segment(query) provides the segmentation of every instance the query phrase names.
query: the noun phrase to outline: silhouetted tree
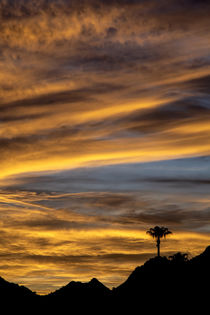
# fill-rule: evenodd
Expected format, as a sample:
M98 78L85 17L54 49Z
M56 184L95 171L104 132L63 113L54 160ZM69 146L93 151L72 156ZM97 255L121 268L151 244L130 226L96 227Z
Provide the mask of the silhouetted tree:
M157 256L160 257L160 239L164 237L164 238L168 235L173 233L167 229L169 228L156 226L154 228L150 228L146 233L150 235L151 236L156 239L157 245L156 244L157 248Z
M186 253L177 252L177 253L171 256L169 256L169 259L173 262L177 264L180 264L184 263L188 261L188 254Z

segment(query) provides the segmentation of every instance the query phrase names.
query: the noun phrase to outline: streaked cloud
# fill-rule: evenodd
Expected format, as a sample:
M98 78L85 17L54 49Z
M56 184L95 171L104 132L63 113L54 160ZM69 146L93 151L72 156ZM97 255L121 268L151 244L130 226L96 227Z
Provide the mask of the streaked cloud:
M75 1L61 0L15 1L5 0L0 2L0 160L1 164L0 191L0 274L11 281L25 284L40 292L50 291L72 280L87 280L94 276L109 286L115 286L122 282L132 269L154 255L155 249L153 242L145 234L146 229L156 224L167 225L175 232L169 241L163 241L162 251L165 255L181 250L197 254L209 244L210 202L209 198L210 112L209 84L210 80L210 41L209 20L210 6L208 1L166 1L143 0Z

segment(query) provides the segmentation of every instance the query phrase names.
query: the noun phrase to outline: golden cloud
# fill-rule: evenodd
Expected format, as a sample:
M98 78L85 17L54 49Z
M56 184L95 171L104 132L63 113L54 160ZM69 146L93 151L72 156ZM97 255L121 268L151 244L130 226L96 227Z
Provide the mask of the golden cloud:
M209 186L208 167L201 169L199 178L194 178L195 169L185 167L186 178L170 177L173 167L163 170L159 178L145 178L146 170L136 179L134 172L128 182L130 167L135 163L162 161L166 166L169 160L210 156L209 104L210 62L209 6L207 2L186 1L184 7L180 1L170 1L169 5L162 1L96 1L9 1L5 0L0 2L0 111L1 213L1 230L0 265L1 275L10 280L25 284L41 292L49 291L72 279L87 280L90 276L95 276L110 286L118 284L137 265L154 254L154 243L145 236L145 229L156 222L170 223L176 232L169 241L163 243L163 251L168 254L178 249L196 254L209 244L209 233L205 221L209 220L209 200L206 194L201 192L199 184ZM96 178L89 175L85 188L71 179L74 171L79 178L81 168L91 170L97 167L101 169L112 164L119 170L115 181L111 174L106 179L106 171ZM125 183L121 190L110 193L111 189L122 187L121 172L122 165L129 170L124 177ZM151 194L147 200L140 200L135 196L138 189ZM70 170L70 178L63 183L62 173ZM46 190L53 186L55 195ZM95 184L91 192L90 177ZM130 185L136 189L128 195ZM47 180L46 186L42 185L44 181L40 174ZM187 197L182 195L187 188ZM58 189L64 190L59 196ZM141 189L136 186L140 181ZM37 183L39 190L34 188Z

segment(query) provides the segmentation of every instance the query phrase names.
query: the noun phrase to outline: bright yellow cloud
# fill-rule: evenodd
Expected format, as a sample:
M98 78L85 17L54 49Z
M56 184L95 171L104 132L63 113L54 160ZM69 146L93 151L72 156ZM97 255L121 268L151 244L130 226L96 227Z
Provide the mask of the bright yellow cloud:
M156 173L156 169L146 177L137 174L125 182L122 195L106 196L109 190L119 188L110 181L110 186L103 186L107 179L106 174L89 182L84 175L85 188L81 192L73 174L58 175L60 171L72 170L80 176L80 167L87 169L103 166L127 164L129 176L129 166L134 163L170 160L210 155L209 92L209 51L210 47L209 12L198 5L195 10L187 4L185 9L170 1L176 7L175 11L166 5L163 12L155 1L144 3L136 2L119 4L119 1L103 1L97 6L95 1L41 1L5 1L0 2L0 161L1 165L0 224L0 275L13 282L24 284L44 294L72 280L87 280L94 276L111 287L120 284L136 266L155 254L155 243L144 233L150 225L162 219L172 224L176 232L161 244L164 253L173 253L179 250L199 254L209 244L208 221L209 200L206 191L208 187L208 160L200 178L193 170L186 169L187 178L176 175L172 168L162 166L161 176L148 181ZM148 200L138 200L136 189L131 196L124 196L131 185L139 183L145 186L141 194L151 193ZM192 217L193 224L186 224L188 212ZM48 186L51 179L44 180L52 174L53 189ZM161 196L161 179L166 182ZM185 172L184 167L179 169L179 175ZM164 214L159 212L162 207L166 209Z

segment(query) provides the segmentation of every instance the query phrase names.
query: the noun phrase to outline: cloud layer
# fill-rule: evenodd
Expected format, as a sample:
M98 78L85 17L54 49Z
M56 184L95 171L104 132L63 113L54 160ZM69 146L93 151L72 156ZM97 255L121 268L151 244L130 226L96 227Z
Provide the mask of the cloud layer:
M83 281L94 275L110 286L119 284L135 266L154 254L155 249L152 241L146 237L145 230L154 224L167 225L175 232L168 243L163 244L164 253L173 252L180 249L197 253L202 250L209 241L209 205L210 107L209 89L210 75L210 41L209 20L210 6L208 1L182 0L159 1L149 0L69 1L65 0L53 1L15 1L5 0L0 2L0 151L1 173L0 177L1 227L0 269L1 275L25 284L40 292L49 291L76 277ZM45 287L39 287L40 278L46 280Z

